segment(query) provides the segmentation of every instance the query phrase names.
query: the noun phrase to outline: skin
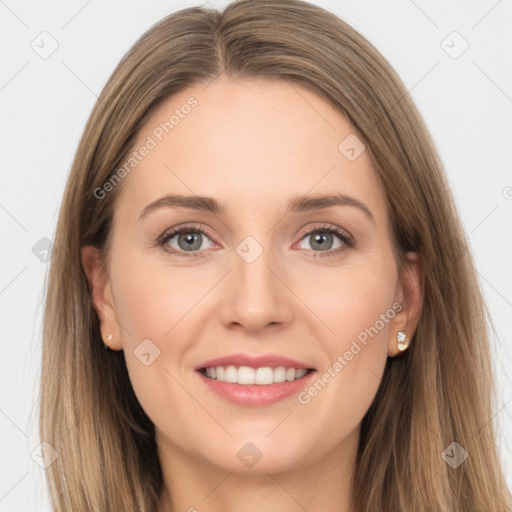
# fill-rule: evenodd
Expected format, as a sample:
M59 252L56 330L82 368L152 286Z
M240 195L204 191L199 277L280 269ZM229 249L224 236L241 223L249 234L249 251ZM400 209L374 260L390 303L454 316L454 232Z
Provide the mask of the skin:
M361 421L377 392L387 358L398 355L396 332L403 329L411 337L416 327L421 307L420 266L416 255L408 252L406 265L399 274L384 194L366 150L353 162L337 149L340 142L355 131L341 113L308 89L281 81L233 80L222 76L205 88L204 84L191 87L164 102L138 134L137 148L160 122L164 122L193 95L199 104L151 151L124 180L116 203L106 272L101 271L97 249L85 246L81 257L91 285L93 301L101 321L102 338L115 350L123 350L135 393L154 424L165 483L159 506L159 511L258 511L265 510L350 512L350 488ZM397 301L403 307L321 391L306 404L299 403L297 394L265 407L248 407L234 404L211 392L193 369L200 363L215 357L241 352L253 355L276 354L309 363L321 376L366 328L372 326ZM154 241L167 229L192 223L206 231L201 248L203 258L172 256ZM355 206L333 206L322 210L285 214L286 202L293 196L343 193L365 203L374 219ZM164 206L138 219L145 206L169 193L212 197L227 206L224 215ZM334 235L324 245L333 256L315 257L326 253L315 245L314 234L307 235L318 223L337 226L351 234L357 245L351 249ZM134 354L135 348L147 337L160 349L160 355L147 367ZM235 251L247 236L253 236L264 252L250 264ZM263 456L251 469L242 464L236 454L249 441ZM186 244L175 236L169 246L186 254Z

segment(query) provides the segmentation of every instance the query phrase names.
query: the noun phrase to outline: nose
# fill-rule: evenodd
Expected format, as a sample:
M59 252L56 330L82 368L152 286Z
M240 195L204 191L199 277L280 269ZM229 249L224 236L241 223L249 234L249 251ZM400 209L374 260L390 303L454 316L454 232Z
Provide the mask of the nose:
M241 247L239 251L234 253L233 262L234 267L226 280L225 299L222 305L221 317L225 326L232 329L236 328L244 330L248 333L257 333L265 329L270 329L274 332L282 329L291 324L293 316L293 294L286 284L287 279L286 271L276 258L273 258L270 250L264 250L254 260L246 255ZM254 245L249 245L249 254L255 250Z

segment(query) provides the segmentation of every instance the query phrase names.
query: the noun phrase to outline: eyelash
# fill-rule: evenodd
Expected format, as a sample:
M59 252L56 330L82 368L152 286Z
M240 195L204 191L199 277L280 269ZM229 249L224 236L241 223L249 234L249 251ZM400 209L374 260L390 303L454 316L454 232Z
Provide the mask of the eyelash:
M337 235L344 245L334 250L322 251L313 251L315 254L314 258L319 257L332 257L337 255L341 252L346 250L353 249L356 245L354 239L344 230L334 225L328 224L314 225L314 228L303 234L300 240L314 233L328 233ZM208 238L211 238L205 231L198 226L190 225L178 229L174 229L161 235L156 241L155 245L159 246L167 253L181 257L190 258L194 258L203 257L205 251L178 251L171 249L167 246L168 241L178 234L193 233L200 233Z

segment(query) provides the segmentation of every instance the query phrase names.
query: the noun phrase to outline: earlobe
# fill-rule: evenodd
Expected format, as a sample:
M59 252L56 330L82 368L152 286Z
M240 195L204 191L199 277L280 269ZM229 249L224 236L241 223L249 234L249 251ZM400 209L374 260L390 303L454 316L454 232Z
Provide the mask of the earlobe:
M393 357L407 349L416 330L420 319L423 301L422 271L422 267L420 259L417 253L412 252L408 252L401 272L399 285L397 288L397 299L401 304L402 308L396 315L390 327L388 343L388 355Z
M118 322L109 279L103 267L100 251L95 246L84 246L81 250L81 257L82 265L88 280L92 303L100 321L101 336L105 345L114 350L119 350L122 348L120 331Z

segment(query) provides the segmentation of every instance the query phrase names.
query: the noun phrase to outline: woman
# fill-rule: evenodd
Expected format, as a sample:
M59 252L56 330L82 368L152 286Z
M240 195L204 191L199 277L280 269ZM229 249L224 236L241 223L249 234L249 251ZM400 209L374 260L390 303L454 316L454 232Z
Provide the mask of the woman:
M238 1L222 11L191 7L166 17L144 34L119 64L101 94L84 131L70 175L60 213L51 266L44 326L41 414L41 435L60 455L47 470L54 510L193 511L239 510L426 511L510 511L510 497L500 466L492 424L492 379L485 310L466 242L437 153L419 113L390 65L360 34L328 11L301 1Z

